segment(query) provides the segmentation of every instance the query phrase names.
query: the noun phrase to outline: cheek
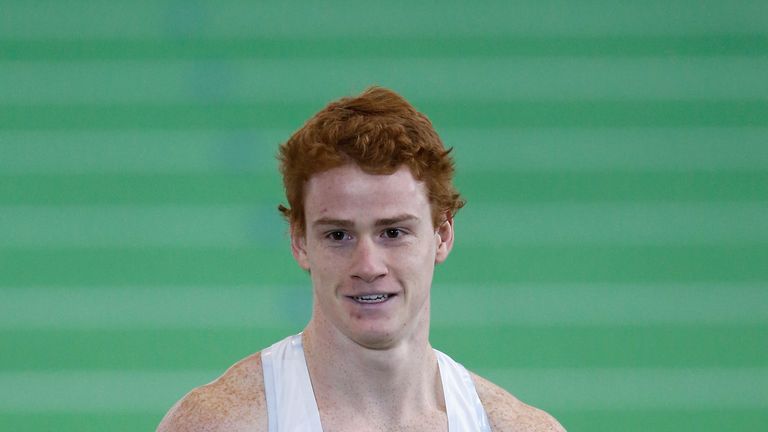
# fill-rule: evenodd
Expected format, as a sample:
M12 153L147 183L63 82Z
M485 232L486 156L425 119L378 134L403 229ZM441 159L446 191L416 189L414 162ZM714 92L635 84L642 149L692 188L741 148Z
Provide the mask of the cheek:
M435 252L434 245L430 244L422 244L421 247L413 248L401 257L400 266L406 278L415 282L418 281L427 285L431 283L432 276L435 263Z
M310 277L314 286L318 289L326 292L339 284L345 276L343 262L337 258L330 257L329 255L320 253L313 255L313 258L309 264L311 268Z
M430 237L429 241L424 241L419 249L419 260L425 264L421 265L427 265L426 263L433 265L436 257L437 248L439 244L439 237L435 235L434 237Z

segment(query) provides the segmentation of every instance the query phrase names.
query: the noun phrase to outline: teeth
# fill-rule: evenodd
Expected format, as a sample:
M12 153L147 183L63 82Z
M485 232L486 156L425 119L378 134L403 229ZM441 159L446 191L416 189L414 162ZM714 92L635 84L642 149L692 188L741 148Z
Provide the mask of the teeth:
M381 302L387 299L388 299L389 295L387 294L381 294L377 295L373 295L357 296L353 297L356 301L364 303L374 303Z

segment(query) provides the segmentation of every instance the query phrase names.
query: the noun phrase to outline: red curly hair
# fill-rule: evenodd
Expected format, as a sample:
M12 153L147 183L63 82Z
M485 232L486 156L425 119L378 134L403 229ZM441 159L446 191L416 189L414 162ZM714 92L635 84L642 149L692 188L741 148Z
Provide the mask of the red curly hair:
M465 203L453 185L454 161L450 154L451 149L446 149L427 117L419 112L401 96L390 90L379 87L371 87L358 96L342 98L329 104L310 119L280 147L278 157L287 199L290 207L278 206L279 210L298 233L303 235L305 231L304 196L304 186L312 175L350 163L354 163L369 174L392 174L403 165L407 166L416 180L425 181L432 210L433 226L437 226L457 212Z

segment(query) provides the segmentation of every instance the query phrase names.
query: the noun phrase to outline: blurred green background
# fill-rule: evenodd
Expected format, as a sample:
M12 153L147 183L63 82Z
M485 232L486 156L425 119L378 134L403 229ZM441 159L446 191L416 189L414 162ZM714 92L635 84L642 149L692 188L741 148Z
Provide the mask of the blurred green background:
M302 328L309 316L310 291L307 277L293 263L276 205L284 201L274 156L278 144L328 101L375 84L394 88L429 116L457 158L459 187L470 203L456 218L458 241L450 260L438 269L434 289L433 345L527 401L552 413L571 431L758 430L768 418L768 1L730 1L320 2L190 1L0 1L0 430L116 431L152 430L172 403L195 386L212 380L234 361Z

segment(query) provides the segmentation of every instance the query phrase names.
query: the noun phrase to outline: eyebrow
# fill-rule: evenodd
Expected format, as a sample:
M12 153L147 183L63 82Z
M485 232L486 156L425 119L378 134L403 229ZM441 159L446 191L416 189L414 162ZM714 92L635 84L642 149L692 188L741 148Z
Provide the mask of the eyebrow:
M409 214L403 214L390 218L380 219L376 221L375 225L378 226L394 225L405 222L412 221L418 221L419 219L417 216Z
M341 227L346 228L352 227L354 225L352 221L340 219L326 218L322 218L317 220L312 223L313 226L337 226Z
M405 222L412 221L418 221L419 219L417 216L409 214L402 214L394 217L375 220L375 226L383 226L394 225ZM344 228L350 228L355 225L352 221L343 219L325 218L320 218L312 223L313 227L322 226L336 226Z

